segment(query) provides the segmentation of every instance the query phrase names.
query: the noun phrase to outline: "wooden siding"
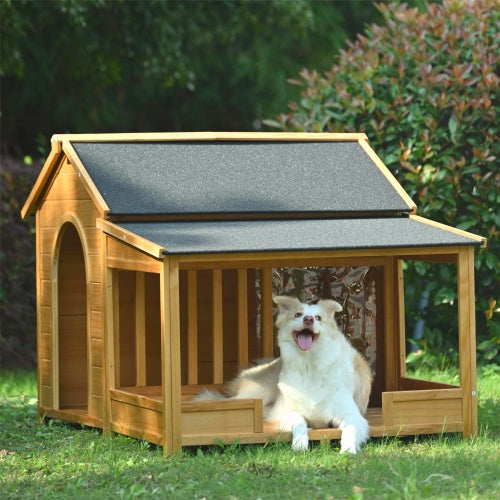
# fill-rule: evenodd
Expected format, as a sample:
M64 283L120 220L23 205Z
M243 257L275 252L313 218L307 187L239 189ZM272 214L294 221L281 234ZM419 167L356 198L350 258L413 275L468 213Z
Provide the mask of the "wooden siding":
M59 410L61 402L67 408L64 412L70 412L73 404L86 407L88 417L101 422L103 415L103 398L104 394L103 373L104 306L103 297L102 239L100 230L96 228L95 221L104 215L96 206L81 179L81 175L68 160L63 159L41 204L37 217L37 272L39 308L39 352L40 408ZM72 258L84 260L82 268L86 301L78 317L85 323L79 327L85 332L85 340L76 347L68 337L62 346L57 333L68 322L77 321L71 315L71 311L62 316L58 315L58 264L62 245L62 253L67 252L68 261L59 271L63 274L76 272ZM72 383L85 387L86 394L83 401L69 388L58 381L69 378L77 380L78 370L88 374L88 380ZM64 224L70 224L74 227L84 255L74 256L70 247L66 248L65 232L70 228ZM83 365L79 362L72 369L72 362L61 363L61 356L80 356L87 358ZM61 396L60 389L67 394ZM71 331L71 323L67 326Z

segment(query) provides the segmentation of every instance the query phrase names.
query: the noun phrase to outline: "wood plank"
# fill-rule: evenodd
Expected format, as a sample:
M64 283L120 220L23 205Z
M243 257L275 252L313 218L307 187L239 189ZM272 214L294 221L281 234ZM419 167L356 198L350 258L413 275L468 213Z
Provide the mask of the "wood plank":
M418 379L405 377L402 377L400 381L400 386L401 390L406 391L422 390L433 389L459 389L459 386L455 386L455 385Z
M408 259L421 257L425 260L432 260L434 255L457 255L460 247L427 247L425 248L398 248L378 249L301 251L279 252L231 253L223 254L192 254L179 256L181 270L192 269L232 269L276 267L303 267L326 266L333 267L345 265L382 265L386 256L394 256L404 259Z
M396 313L395 294L394 290L398 289L397 277L395 274L395 263L393 257L387 257L387 263L384 267L384 304L385 332L384 336L385 342L385 391L392 391L397 390L398 372L399 361L397 355L399 348L399 340L396 336Z
M163 430L164 439L163 444L165 456L181 449L181 377L180 354L180 329L179 306L179 275L178 258L172 256L165 259L160 277L161 340L162 360L162 396L164 405Z
M41 410L42 414L47 418L54 418L95 428L102 428L102 420L92 416L87 413L86 409L75 407L64 409L58 409L42 407Z
M221 409L219 405L219 408L208 411L201 410L188 412L183 409L182 418L183 438L193 434L197 435L201 433L210 435L214 435L241 432L245 433L254 432L254 415L255 411L254 407L233 409L227 408Z
M170 133L110 133L88 134L60 134L54 135L54 139L58 141L81 142L152 142L175 141L193 141L197 140L202 141L224 140L255 141L353 141L366 140L367 136L363 133L333 133L327 132L321 133L287 132L172 132Z
M463 420L462 407L462 391L459 389L438 389L438 390L404 391L382 394L382 408L384 419L384 424L388 426L394 426L399 425L403 427L409 424L424 425L446 425L449 423L455 423L462 424Z
M132 247L120 242L113 238L108 236L106 240L107 256L107 266L127 270L160 273L162 266L162 261L154 258Z
M135 285L136 285L135 294L135 344L136 366L136 384L140 386L146 385L146 326L145 303L145 272L136 272Z
M41 222L41 228L55 228L60 226L62 218L62 214L78 214L78 219L82 227L94 227L96 218L102 217L102 215L96 208L93 202L89 200L68 200L66 201L46 201L40 209Z
M458 320L460 384L463 390L463 410L464 436L472 437L477 435L477 398L476 375L476 343L475 320L474 261L474 249L464 247L459 254L457 274L458 284Z
M212 383L217 384L224 382L223 364L224 362L223 355L223 311L222 288L222 270L213 270L212 291L212 362L213 372Z
M104 313L100 310L96 310L92 309L90 312L90 325L89 329L91 338L100 339L101 341L104 337ZM102 303L102 296L101 301Z
M88 384L91 390L90 393L90 399L93 396L98 396L102 397L104 393L103 390L103 368L96 366L92 366L90 370L91 378ZM92 414L97 417L93 412L89 412Z
M187 327L188 331L187 338L188 359L187 368L187 380L190 385L198 383L198 319L197 296L197 274L195 270L189 270L187 273L187 306L188 310L187 315Z
M108 283L111 283L111 289L109 290L108 301L112 306L108 319L110 326L109 330L112 335L108 340L109 351L108 361L110 364L109 368L110 378L110 387L121 387L121 369L120 346L120 298L119 275L119 271L113 270L108 270Z
M396 318L395 322L397 339L399 340L398 345L398 358L399 360L397 366L398 378L406 376L406 345L405 322L405 311L404 288L404 284L403 261L400 259L395 259L395 264L394 277L396 282L395 293L395 306Z
M161 435L163 413L160 411L142 406L138 406L111 398L111 416L112 428L124 434L129 435L130 430L134 429L139 432L139 437L135 433L133 437L138 437L142 438L151 433Z
M91 337L90 341L91 345L91 358L93 367L98 367L103 368L104 347L104 343L102 338Z
M358 142L370 158L376 165L391 185L401 197L405 203L408 207L411 213L415 213L417 208L416 204L413 201L389 170L372 148L369 145L366 139L360 139Z
M238 269L237 274L237 296L238 324L237 328L238 342L238 369L241 370L248 366L249 357L248 352L248 275L246 269Z
M45 191L50 183L51 178L57 170L58 166L62 159L61 148L60 141L53 141L51 145L51 150L29 195L24 205L21 210L21 217L24 219L33 214L39 208L39 204Z
M171 373L171 392L172 434L171 438L172 442L172 451L181 451L182 441L181 397L181 358L180 325L180 292L179 265L177 256L172 256L168 259L169 265L169 281L170 293L169 297L170 301L170 337L172 358L170 367Z
M138 235L120 227L113 223L103 219L96 219L96 227L100 229L110 236L135 248L155 258L162 258L165 250L164 248Z
M263 268L261 271L261 315L262 321L261 325L262 345L262 353L263 357L274 357L273 322L273 311L272 288L272 268Z
M42 331L40 335L40 339L37 344L38 350L39 364L43 360L51 360L53 356L52 335L50 332L46 333Z
M49 201L61 201L84 200L91 200L90 196L84 186L76 172L70 173L63 173L61 169L54 181L50 190L45 199Z

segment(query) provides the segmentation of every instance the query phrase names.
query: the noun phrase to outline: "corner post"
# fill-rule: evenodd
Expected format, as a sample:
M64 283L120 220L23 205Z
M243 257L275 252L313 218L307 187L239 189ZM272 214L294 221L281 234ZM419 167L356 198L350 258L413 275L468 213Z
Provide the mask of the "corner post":
M477 398L476 375L476 346L475 313L474 265L474 247L463 247L459 249L457 266L458 282L458 320L459 354L460 383L463 393L463 420L464 428L463 433L464 437L475 437L478 431L477 420Z
M164 258L160 276L161 339L162 392L163 408L163 448L165 456L181 450L182 443L181 408L181 379L180 356L180 322L179 299L179 261L178 256L169 256Z

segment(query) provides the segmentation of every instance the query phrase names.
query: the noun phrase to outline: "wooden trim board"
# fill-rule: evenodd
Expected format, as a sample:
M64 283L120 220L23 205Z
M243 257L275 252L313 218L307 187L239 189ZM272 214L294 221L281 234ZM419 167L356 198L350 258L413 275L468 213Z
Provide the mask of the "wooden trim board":
M294 132L185 132L163 133L101 133L91 134L57 134L53 136L53 140L61 141L65 140L71 142L136 142L181 141L349 141L356 142L360 140L366 140L367 136L363 133L316 133Z

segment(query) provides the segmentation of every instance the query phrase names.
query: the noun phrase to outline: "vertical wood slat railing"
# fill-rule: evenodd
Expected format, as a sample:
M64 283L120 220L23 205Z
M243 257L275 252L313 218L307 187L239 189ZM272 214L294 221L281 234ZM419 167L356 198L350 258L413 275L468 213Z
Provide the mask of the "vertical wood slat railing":
M223 307L222 284L222 269L217 269L212 271L212 319L213 323L212 332L212 350L213 372L213 384L220 384L224 382L224 372L223 367L224 363L223 348Z
M136 386L146 386L146 314L145 310L146 306L145 287L145 273L137 271L135 274L135 282L136 286L135 295L135 334L136 374Z
M197 283L197 274L196 270L187 270L187 307L188 311L187 318L187 327L188 331L187 340L188 359L187 374L187 381L189 385L194 385L198 384L198 328Z
M246 269L238 269L237 280L237 305L238 321L237 325L238 345L238 369L241 370L245 368L248 364L249 359L248 346L248 277Z
M213 384L222 384L224 380L224 351L224 328L223 269L213 269L212 274L211 299L212 331L212 372L211 379ZM187 385L197 385L199 381L198 318L198 281L197 270L191 269L187 271L187 294ZM248 269L236 269L236 305L237 363L239 371L249 365L249 339L248 284ZM273 318L272 297L272 268L261 269L261 289L262 295L261 312L261 332L262 336L261 353L262 357L272 357L274 349L272 322Z

